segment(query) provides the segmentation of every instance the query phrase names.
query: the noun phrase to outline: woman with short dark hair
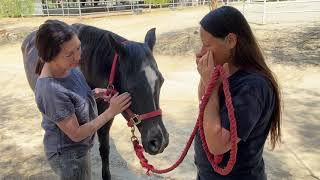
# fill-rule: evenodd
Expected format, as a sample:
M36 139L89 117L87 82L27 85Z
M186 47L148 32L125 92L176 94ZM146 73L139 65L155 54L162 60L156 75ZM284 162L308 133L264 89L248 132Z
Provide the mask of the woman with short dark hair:
M97 88L92 91L88 85L81 71L76 68L79 64L81 53L81 43L71 27L65 23L57 20L48 20L39 27L36 36L36 47L38 51L39 60L36 68L36 72L39 76L36 83L35 90L35 99L39 110L42 114L42 126L45 131L44 138L44 148L47 160L55 173L63 180L91 180L90 157L90 150L93 145L94 135L96 131L115 116L129 107L131 103L131 96L127 93L117 94L112 97L105 96L106 90ZM110 102L110 107L98 116L95 98L102 98Z

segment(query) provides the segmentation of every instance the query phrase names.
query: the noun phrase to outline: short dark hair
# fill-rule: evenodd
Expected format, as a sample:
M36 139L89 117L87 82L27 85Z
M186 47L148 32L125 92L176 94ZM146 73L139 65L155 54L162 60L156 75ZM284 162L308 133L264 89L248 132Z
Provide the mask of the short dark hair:
M39 57L36 68L36 72L39 76L45 62L49 62L60 53L61 49L61 45L66 42L71 40L75 34L75 32L72 28L72 27L65 23L61 21L57 20L47 20L41 25L40 26L36 34L36 47L38 51L38 57Z

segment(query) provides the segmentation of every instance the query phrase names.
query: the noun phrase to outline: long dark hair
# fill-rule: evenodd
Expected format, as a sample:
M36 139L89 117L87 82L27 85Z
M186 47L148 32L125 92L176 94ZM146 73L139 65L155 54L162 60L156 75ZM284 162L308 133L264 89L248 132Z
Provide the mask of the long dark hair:
M75 33L71 27L67 24L61 21L55 20L48 20L39 27L39 28L36 35L36 47L38 51L38 56L39 58L37 63L35 73L39 75L40 75L43 67L46 62L49 62L60 53L62 44L72 39L72 38L75 34Z
M270 140L273 150L276 144L281 141L281 97L279 87L275 78L272 72L267 65L264 58L260 48L256 40L248 23L242 13L235 8L228 6L224 6L210 12L202 19L200 23L202 27L208 32L215 37L224 39L229 33L234 33L237 37L237 42L234 53L234 61L235 65L241 68L253 70L261 74L266 77L269 81L275 93L275 105L274 110L272 114L272 119L271 126L269 131L271 135Z

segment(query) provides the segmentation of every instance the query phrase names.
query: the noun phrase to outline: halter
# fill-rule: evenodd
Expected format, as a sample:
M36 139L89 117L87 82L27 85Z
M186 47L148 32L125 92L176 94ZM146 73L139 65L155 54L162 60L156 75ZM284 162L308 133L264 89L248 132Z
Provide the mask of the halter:
M159 109L143 114L137 114L135 113L130 109L129 108L125 110L125 114L124 117L127 121L127 125L132 128L133 132L134 130L134 126L136 126L142 122L142 121L155 117L163 115L161 109ZM111 72L109 77L106 95L113 95L118 92L115 88L114 86L114 82L116 73L116 68L119 57L118 53L115 51L114 57L113 60ZM122 44L128 43L127 42L127 41L122 42Z

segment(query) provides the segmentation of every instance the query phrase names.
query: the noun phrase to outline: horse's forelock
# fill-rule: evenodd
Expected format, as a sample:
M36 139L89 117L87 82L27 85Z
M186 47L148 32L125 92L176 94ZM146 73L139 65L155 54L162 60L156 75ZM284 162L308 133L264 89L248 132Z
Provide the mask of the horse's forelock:
M143 70L144 67L143 66L150 64L152 59L149 59L153 57L152 56L148 56L148 52L146 52L147 50L142 43L134 42L130 41L132 42L125 44L125 46L126 54L122 57L120 58L122 59L120 63L122 63L124 70L125 71L130 75L138 72L142 70Z

